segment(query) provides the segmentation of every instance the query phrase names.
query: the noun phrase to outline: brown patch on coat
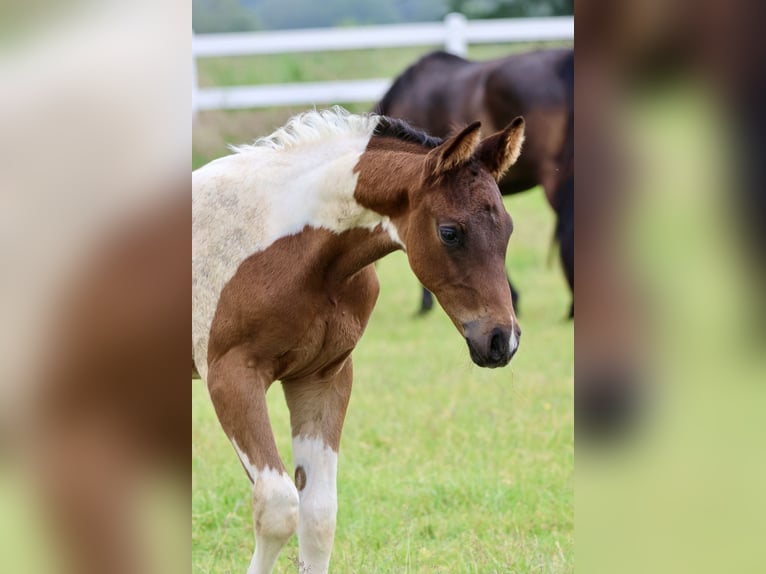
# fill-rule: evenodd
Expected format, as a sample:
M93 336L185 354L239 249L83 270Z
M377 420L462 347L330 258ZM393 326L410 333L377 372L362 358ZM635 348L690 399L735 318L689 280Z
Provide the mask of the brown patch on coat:
M268 466L280 470L284 468L275 447L265 402L265 392L274 380L281 380L290 406L294 434L318 434L337 450L350 387L350 376L346 382L344 370L350 371L349 355L363 333L380 289L372 262L399 247L383 230L352 229L339 235L327 230L306 227L301 233L281 238L265 250L254 254L244 261L223 290L212 322L208 352L209 373L208 384L218 417L228 436L232 437L257 468ZM317 400L327 394L328 398L320 402L324 409L324 418L315 418L311 433L305 430L310 421L299 412L304 402L296 397L306 392Z
M307 479L305 471L302 466L298 466L295 470L295 483L296 487L299 492L303 490L306 485Z

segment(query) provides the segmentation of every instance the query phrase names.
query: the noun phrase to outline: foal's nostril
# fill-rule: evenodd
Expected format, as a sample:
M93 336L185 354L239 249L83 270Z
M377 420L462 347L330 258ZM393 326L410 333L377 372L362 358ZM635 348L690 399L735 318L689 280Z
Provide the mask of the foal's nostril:
M508 336L500 329L495 329L491 335L489 351L489 356L492 361L501 361L506 357L508 350Z

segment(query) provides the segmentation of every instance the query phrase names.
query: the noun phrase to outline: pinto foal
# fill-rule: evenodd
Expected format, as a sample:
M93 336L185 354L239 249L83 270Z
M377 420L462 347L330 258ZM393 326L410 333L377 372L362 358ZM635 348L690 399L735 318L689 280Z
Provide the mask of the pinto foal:
M206 382L218 417L252 483L256 546L248 574L270 573L282 547L297 530L301 573L327 573L335 530L337 453L352 383L352 351L362 335L380 290L372 262L397 249L404 249L415 274L437 297L468 345L472 360L482 367L505 366L516 351L520 335L505 274L505 254L513 226L495 183L518 158L524 134L523 119L517 118L503 131L481 140L478 121L445 141L430 137L400 121L377 115L355 116L338 109L297 115L284 128L192 173L193 186L193 367ZM267 413L266 391L275 380L281 380L291 419L295 482L288 475L278 453Z

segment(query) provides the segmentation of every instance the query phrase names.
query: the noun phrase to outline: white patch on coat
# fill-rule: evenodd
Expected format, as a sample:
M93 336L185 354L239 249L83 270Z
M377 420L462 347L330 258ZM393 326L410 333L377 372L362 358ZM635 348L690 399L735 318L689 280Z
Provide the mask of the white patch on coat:
M252 145L235 148L236 153L216 160L192 173L192 355L200 376L206 380L209 332L221 292L243 261L253 254L266 248L280 238L298 233L306 226L326 229L336 233L359 227L371 229L381 226L398 244L402 243L390 219L359 205L353 196L358 176L353 170L367 146L379 119L376 115L356 116L337 108L331 110L310 112L294 117L287 125Z
M256 528L256 546L247 574L258 574L271 572L281 549L296 530L298 525L299 499L298 492L289 476L282 471L269 467L258 469L251 461L248 455L240 448L235 439L231 438L231 442L252 482L253 506L253 517Z
M337 475L338 455L320 438L313 438L298 436L293 439L293 456L295 468L301 467L305 474L305 485L299 493L300 502L298 532L300 573L323 574L328 571L335 530L337 509Z

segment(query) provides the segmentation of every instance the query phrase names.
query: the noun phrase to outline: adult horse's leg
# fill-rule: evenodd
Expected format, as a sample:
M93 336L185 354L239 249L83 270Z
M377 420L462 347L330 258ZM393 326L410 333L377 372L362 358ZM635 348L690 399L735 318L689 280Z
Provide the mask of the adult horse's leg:
M563 233L559 239L560 247L560 255L561 261L572 295L572 300L570 308L569 318L574 318L574 220L564 221Z
M558 190L556 209L557 220L556 225L556 239L559 244L560 259L562 267L572 294L572 301L570 309L569 318L574 318L574 196L574 177L570 176L562 182Z
M209 366L208 383L211 398L221 425L232 443L252 483L254 521L256 545L248 574L267 574L271 572L281 549L296 530L298 522L298 493L279 456L268 416L265 392L272 381L270 376L253 368L244 352L234 348Z
M549 204L556 214L556 222L554 232L554 241L558 243L561 266L572 294L572 301L569 312L569 318L574 318L574 179L574 174L562 177L560 172L567 168L563 163L561 168L557 167L557 162L549 161L541 162L540 173L540 180Z
M352 362L350 356L331 374L287 382L283 384L286 400L290 411L293 440L293 456L295 467L295 481L300 497L299 523L298 527L300 574L324 574L328 571L336 524L337 502L336 484L338 452L342 427L352 386Z
M418 314L424 314L432 310L433 306L433 294L429 290L422 286L422 296L420 309Z
M512 302L515 314L519 317L519 293L513 284L511 280L509 275L507 275L508 283L509 283L509 287L511 291Z

